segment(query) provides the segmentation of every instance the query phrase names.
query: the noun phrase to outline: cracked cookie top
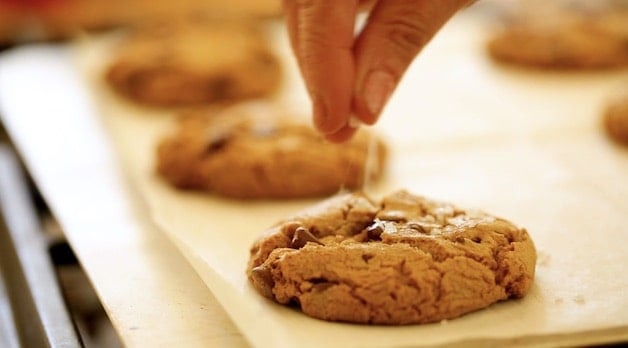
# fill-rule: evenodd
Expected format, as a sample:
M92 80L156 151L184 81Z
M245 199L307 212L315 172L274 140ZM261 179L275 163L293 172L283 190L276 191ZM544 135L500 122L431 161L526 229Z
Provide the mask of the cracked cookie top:
M263 295L280 303L296 305L306 314L320 319L360 323L387 324L425 323L454 318L471 311L479 309L501 300L523 297L529 290L533 281L536 256L534 246L527 232L507 221L479 211L462 210L451 204L433 201L400 190L376 202L362 194L352 194L336 197L273 226L252 247L248 270L249 279L254 288Z

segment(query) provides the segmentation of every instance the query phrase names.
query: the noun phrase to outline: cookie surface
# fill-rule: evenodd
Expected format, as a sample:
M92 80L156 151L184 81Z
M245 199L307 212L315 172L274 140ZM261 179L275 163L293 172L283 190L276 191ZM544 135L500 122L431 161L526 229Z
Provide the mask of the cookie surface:
M496 61L525 66L550 69L598 69L628 67L628 11L618 10L602 14L554 16L550 19L546 17L539 20L522 21L511 25L499 34L488 43L487 48L490 55Z
M536 252L532 241L526 231L505 220L479 212L463 211L450 204L432 201L400 190L385 197L378 203L359 193L336 197L271 227L252 247L247 272L251 284L261 294L282 304L297 305L306 315L325 320L369 324L403 324L426 323L455 318L498 301L525 296L532 284L535 272Z
M623 97L617 99L610 103L606 109L603 117L603 121L606 132L614 141L621 144L628 145L628 95L624 95Z
M157 106L183 106L234 101L251 98L264 97L276 91L280 83L281 73L279 60L266 44L260 29L246 23L211 22L207 20L199 19L152 25L140 28L121 42L106 73L106 79L114 90L138 103Z
M158 148L157 172L177 188L205 191L236 198L304 198L333 194L342 189L362 188L367 170L369 146L373 147L377 160L375 165L369 167L369 179L378 179L383 171L386 159L386 147L378 138L361 129L352 141L341 144L333 144L326 141L305 122L300 123L296 117L282 116L279 111L272 108L263 112L252 112L246 108L237 105L221 112L197 111L182 119L177 133L161 142Z

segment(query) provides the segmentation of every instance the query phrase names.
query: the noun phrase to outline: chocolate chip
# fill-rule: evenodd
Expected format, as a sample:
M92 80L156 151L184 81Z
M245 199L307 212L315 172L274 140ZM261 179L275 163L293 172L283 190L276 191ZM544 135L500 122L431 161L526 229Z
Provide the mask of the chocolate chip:
M207 93L212 97L217 100L223 99L229 96L233 87L233 82L231 78L227 76L223 76L219 75L209 82L207 86Z
M274 297L272 291L275 282L274 282L270 268L262 266L256 266L251 271L251 277L256 287L262 294L264 296L272 299Z
M209 155L220 150L224 148L228 142L229 138L229 135L225 133L219 133L221 134L216 134L211 137L210 138L208 143L205 148L204 155Z
M300 301L298 297L291 297L288 303L286 304L290 307L296 308L300 308L301 306Z
M367 262L375 256L375 255L367 253L368 254L362 254L361 256L364 262L369 263Z
M295 228L293 237L291 241L290 247L294 249L299 249L305 246L309 242L317 243L322 245L322 243L313 235L309 232L309 230L302 226Z
M134 74L131 74L128 78L128 82L127 80L129 90L133 91L145 88L145 85L149 84L150 81L152 77L152 74L148 72L142 71L141 71ZM138 94L140 93L135 93Z
M380 239L381 235L384 231L384 225L381 221L377 220L375 220L373 224L368 227L367 228L367 234L369 239L376 240Z

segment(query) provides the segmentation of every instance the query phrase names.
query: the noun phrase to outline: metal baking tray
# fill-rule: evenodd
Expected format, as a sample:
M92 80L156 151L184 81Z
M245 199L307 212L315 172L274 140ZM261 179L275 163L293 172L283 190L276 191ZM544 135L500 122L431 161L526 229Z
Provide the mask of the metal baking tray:
M26 180L16 156L7 145L0 145L0 347L82 347L83 345L65 304L55 273L49 250L49 243L41 227Z

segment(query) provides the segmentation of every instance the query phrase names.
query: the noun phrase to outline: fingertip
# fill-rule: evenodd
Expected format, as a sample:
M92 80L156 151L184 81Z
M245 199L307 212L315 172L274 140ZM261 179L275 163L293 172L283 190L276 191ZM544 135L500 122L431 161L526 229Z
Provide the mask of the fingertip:
M313 122L316 129L320 132L325 134L330 132L334 130L328 129L328 114L326 106L320 97L316 96L312 96L312 112Z
M357 132L358 128L351 127L349 126L345 126L336 132L324 135L325 139L333 143L342 143L350 140L354 135Z
M313 110L313 120L315 128L320 132L324 134L332 134L337 132L348 124L350 111L348 107L336 102L334 107L328 107L329 103L327 103L319 96L312 96Z

